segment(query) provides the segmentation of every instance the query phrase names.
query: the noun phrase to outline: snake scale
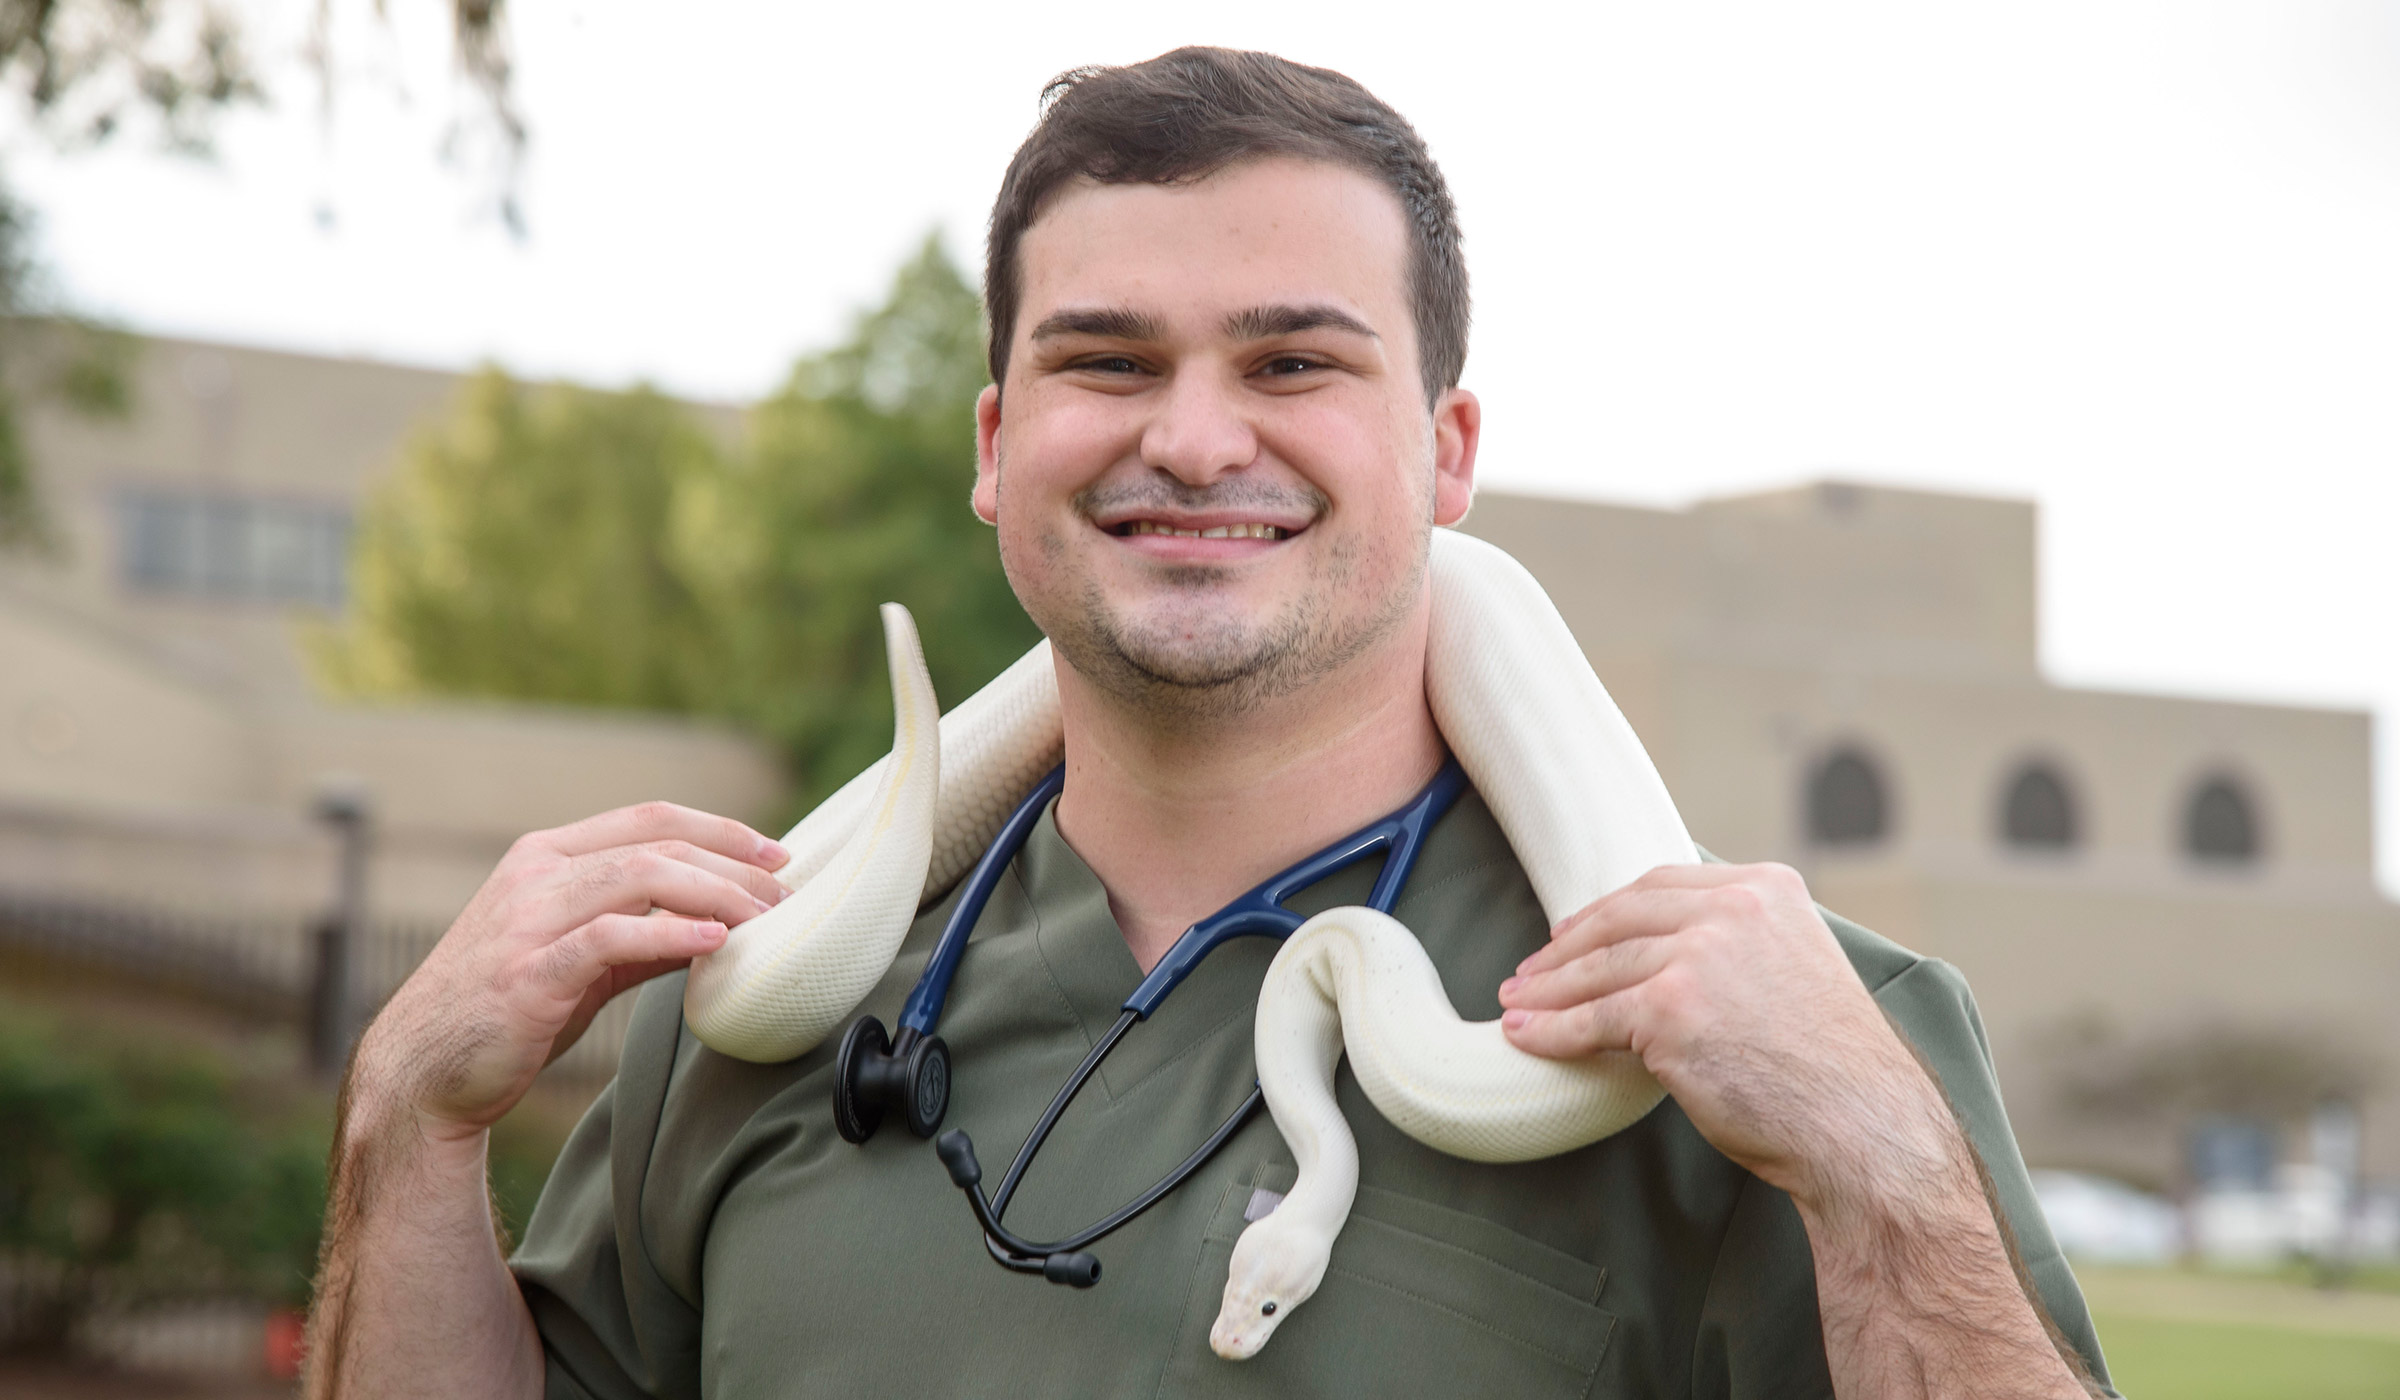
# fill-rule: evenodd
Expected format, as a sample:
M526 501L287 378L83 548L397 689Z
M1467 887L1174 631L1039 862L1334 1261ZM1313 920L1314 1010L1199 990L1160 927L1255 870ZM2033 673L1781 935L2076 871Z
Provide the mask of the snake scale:
M1487 1163L1535 1160L1600 1140L1649 1112L1663 1092L1630 1053L1563 1062L1528 1055L1505 1042L1497 1022L1463 1022L1416 938L1390 916L1357 907L1328 910L1305 923L1278 951L1260 993L1254 1050L1267 1105L1300 1170L1291 1192L1237 1241L1211 1345L1229 1359L1252 1356L1321 1282L1358 1187L1357 1146L1333 1096L1334 1067L1344 1054L1374 1106L1410 1136L1442 1152ZM685 996L686 1019L704 1044L740 1059L773 1063L807 1052L843 1023L888 967L917 913L963 877L1015 805L1063 753L1056 674L1046 641L945 717L939 713L912 622L900 606L882 609L896 709L893 751L821 804L784 839L793 857L777 875L795 894L734 930L719 951L695 960ZM1427 691L1439 729L1505 832L1547 916L1555 922L1661 864L1693 862L1697 853L1659 775L1549 599L1526 570L1499 548L1443 528L1433 533Z

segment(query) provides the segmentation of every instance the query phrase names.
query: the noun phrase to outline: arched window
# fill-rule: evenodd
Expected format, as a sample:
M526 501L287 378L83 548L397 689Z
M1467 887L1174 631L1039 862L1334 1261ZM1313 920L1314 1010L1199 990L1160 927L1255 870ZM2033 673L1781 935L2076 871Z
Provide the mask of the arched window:
M2076 846L2079 834L2075 804L2066 783L2052 767L2037 760L2023 764L2005 790L2001 818L2003 839L2010 847L2027 850L2062 851Z
M2209 863L2240 864L2255 860L2259 853L2259 835L2254 806L2242 785L2230 777L2218 775L2205 778L2194 791L2185 809L2183 839L2187 855Z
M1806 801L1809 840L1819 846L1857 846L1875 843L1886 837L1889 820L1885 786L1874 763L1861 751L1846 746L1827 755L1812 771L1807 782Z

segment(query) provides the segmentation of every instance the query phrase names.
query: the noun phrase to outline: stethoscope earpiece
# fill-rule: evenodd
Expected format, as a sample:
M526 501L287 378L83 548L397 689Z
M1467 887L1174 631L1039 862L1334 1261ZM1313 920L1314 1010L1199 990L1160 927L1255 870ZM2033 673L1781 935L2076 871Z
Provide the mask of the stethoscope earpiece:
M873 1137L887 1108L897 1104L910 1131L919 1138L931 1138L945 1118L949 1095L949 1053L940 1036L922 1034L904 1024L896 1042L889 1038L880 1020L868 1014L853 1022L841 1039L835 1062L834 1118L837 1130L845 1140L858 1145Z
M987 1247L1004 1266L1023 1272L1039 1272L1048 1282L1086 1289L1096 1284L1101 1275L1101 1265L1094 1255L1079 1249L1050 1249L1022 1241L1001 1226L980 1191L982 1172L970 1138L963 1130L951 1130L935 1140L935 1149L954 1185L967 1195L972 1209L986 1230Z

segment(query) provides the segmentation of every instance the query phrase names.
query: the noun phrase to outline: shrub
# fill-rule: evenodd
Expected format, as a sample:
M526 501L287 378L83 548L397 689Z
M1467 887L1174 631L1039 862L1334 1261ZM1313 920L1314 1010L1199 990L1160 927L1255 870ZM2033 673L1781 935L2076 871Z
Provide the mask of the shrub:
M322 1217L325 1129L321 1117L287 1122L244 1102L233 1076L206 1054L142 1045L99 1047L75 1043L51 1026L15 1018L0 1021L0 1256L14 1297L6 1311L10 1343L27 1349L58 1349L86 1316L166 1298L236 1294L293 1303L305 1299Z

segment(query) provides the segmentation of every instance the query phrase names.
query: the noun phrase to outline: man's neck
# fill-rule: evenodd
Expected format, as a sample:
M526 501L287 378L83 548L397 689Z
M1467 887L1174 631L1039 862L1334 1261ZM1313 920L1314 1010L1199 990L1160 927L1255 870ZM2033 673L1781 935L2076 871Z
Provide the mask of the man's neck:
M1101 880L1130 949L1146 973L1183 931L1277 871L1402 805L1437 771L1445 751L1423 689L1424 628L1420 625L1303 689L1218 719L1165 721L1100 692L1061 659L1058 664L1065 723L1067 781L1056 812L1059 832Z

